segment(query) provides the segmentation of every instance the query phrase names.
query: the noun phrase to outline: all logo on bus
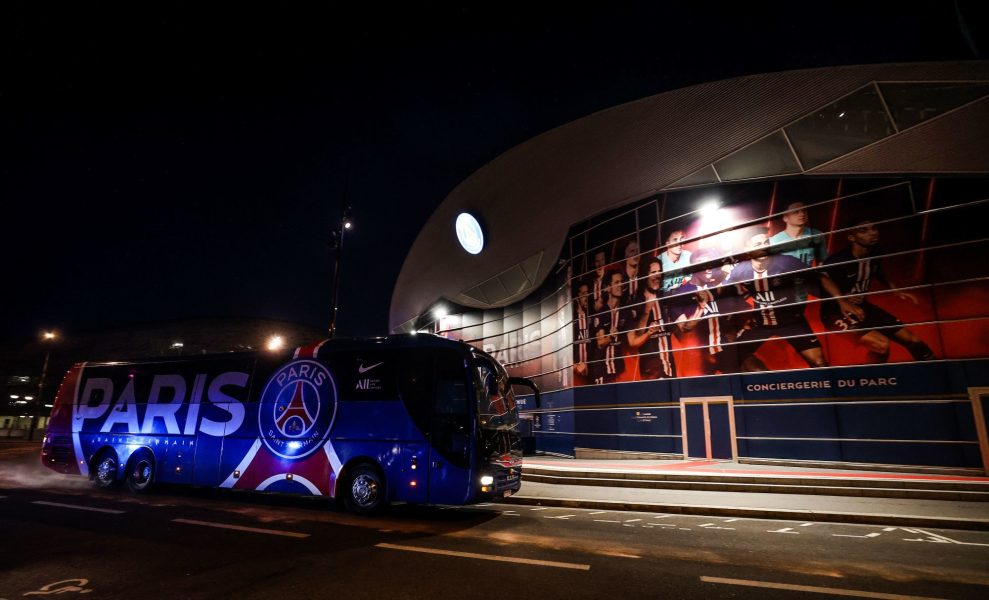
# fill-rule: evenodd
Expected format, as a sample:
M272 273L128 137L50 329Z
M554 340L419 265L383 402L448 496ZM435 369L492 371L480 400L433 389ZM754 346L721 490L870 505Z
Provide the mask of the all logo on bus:
M308 456L323 446L332 427L336 411L337 397L336 387L330 371L317 361L303 359L287 363L272 375L262 393L258 414L260 435L267 447L278 456L288 459L298 459Z

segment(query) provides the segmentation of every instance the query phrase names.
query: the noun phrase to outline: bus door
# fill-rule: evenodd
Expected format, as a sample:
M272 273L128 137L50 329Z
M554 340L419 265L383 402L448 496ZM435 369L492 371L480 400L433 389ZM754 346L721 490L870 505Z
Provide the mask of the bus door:
M428 502L435 504L462 504L468 501L472 492L472 478L471 461L473 428L468 393L468 373L463 355L452 351L436 351L434 364L435 384L430 411L428 430L430 440Z

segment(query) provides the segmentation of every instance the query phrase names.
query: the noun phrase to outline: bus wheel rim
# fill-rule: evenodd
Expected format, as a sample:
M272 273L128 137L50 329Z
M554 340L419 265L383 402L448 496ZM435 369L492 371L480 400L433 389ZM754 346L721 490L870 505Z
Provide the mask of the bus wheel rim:
M97 469L97 477L101 482L106 483L112 482L114 478L115 462L112 458L108 457L100 462Z
M378 483L374 478L362 473L354 479L352 486L352 493L354 501L359 505L363 507L371 506L377 501L378 493Z
M152 469L150 464L146 459L139 462L134 471L134 479L136 484L140 487L144 487L149 483L152 473Z

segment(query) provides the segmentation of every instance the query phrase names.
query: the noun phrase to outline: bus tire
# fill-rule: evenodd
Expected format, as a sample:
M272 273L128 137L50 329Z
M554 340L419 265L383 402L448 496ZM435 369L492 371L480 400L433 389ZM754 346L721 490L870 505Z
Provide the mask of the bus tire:
M130 459L126 477L126 483L129 490L134 493L143 493L149 490L152 486L156 475L154 459L150 452L144 450L137 453Z
M347 479L347 483L344 492L344 504L349 511L359 514L371 514L379 511L385 506L385 491L384 480L379 471L371 465L363 463L354 467Z
M116 453L110 449L105 449L99 453L97 457L93 462L93 480L96 487L102 489L109 489L115 487L119 484L118 473L119 464Z

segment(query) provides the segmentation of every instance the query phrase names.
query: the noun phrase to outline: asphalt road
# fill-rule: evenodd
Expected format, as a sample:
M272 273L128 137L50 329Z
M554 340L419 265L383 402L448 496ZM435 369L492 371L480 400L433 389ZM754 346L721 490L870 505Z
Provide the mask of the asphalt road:
M989 533L586 510L493 504L459 508L396 507L384 516L361 518L342 512L326 501L263 494L171 487L144 496L94 490L86 480L56 475L40 466L34 448L0 443L0 599L85 596L87 600L106 598L469 598L513 595L529 598L795 598L834 595L880 598L984 598L989 596Z

